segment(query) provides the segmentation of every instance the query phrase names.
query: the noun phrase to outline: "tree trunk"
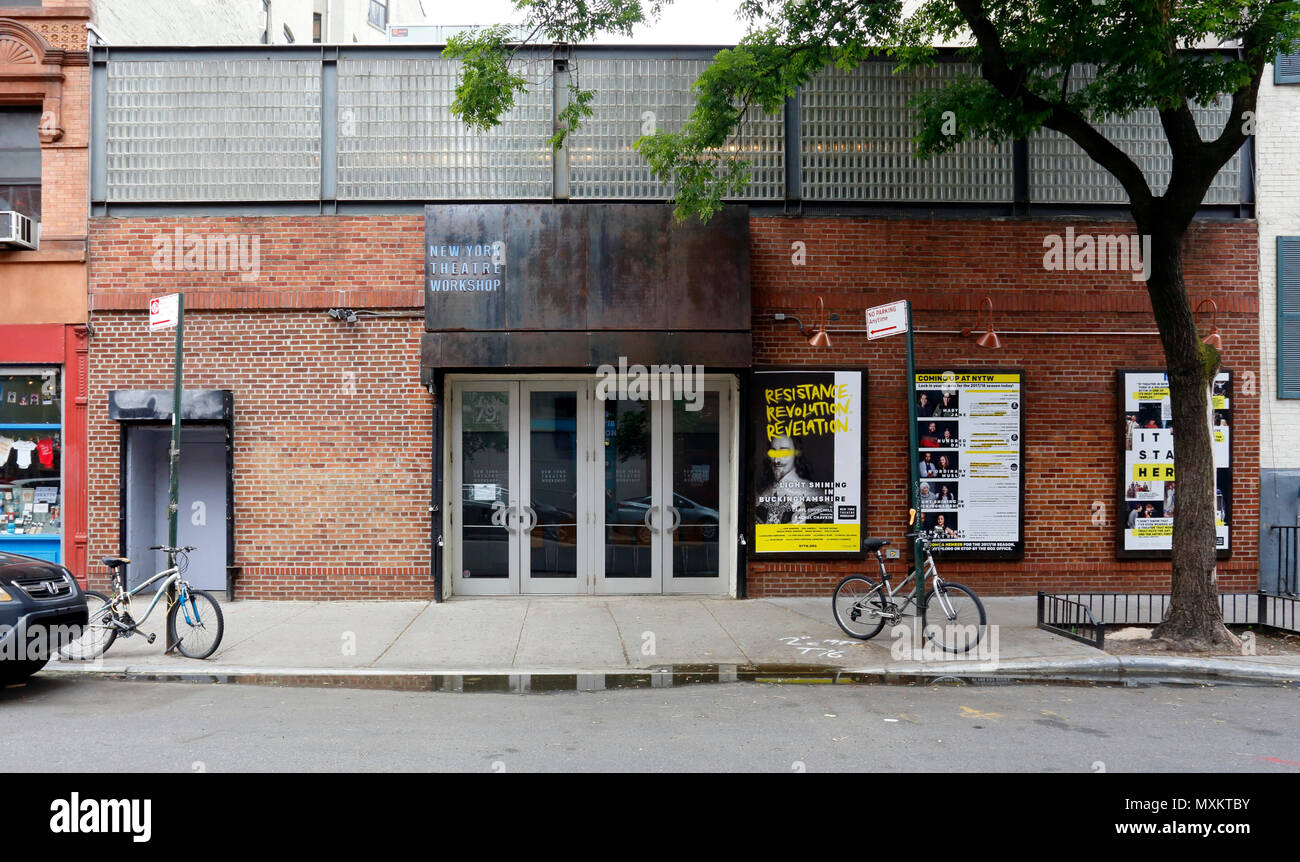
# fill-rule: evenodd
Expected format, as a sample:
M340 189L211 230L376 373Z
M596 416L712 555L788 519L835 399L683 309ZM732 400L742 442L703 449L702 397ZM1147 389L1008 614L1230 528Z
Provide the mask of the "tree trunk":
M1152 226L1152 257L1148 289L1164 349L1172 406L1175 449L1176 506L1173 523L1171 603L1163 623L1158 626L1154 636L1174 641L1179 648L1198 650L1223 649L1240 650L1240 641L1225 627L1218 598L1216 548L1215 469L1213 459L1210 400L1211 386L1220 364L1219 352L1201 342L1182 275L1182 230L1157 223Z

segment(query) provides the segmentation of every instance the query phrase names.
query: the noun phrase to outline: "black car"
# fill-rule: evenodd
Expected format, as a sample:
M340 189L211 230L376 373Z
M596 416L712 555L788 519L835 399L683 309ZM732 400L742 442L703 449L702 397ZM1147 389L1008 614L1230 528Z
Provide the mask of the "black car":
M57 564L29 557L0 552L0 683L14 682L39 671L62 646L79 635L87 620L87 604L79 585L67 569Z

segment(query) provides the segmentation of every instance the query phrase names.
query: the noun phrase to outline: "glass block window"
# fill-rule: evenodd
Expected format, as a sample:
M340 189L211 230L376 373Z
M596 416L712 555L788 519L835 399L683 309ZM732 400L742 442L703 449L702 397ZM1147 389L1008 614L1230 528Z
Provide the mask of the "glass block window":
M1043 130L1029 138L1030 197L1033 201L1051 203L1126 203L1128 199L1120 183L1070 139L1054 131ZM1172 166L1172 158L1158 114L1153 110L1140 110L1130 116L1096 124L1099 131L1132 158L1144 172L1154 194L1163 194L1167 187ZM1221 170L1207 192L1204 203L1234 204L1240 201L1241 156L1238 152ZM1212 107L1194 107L1193 114L1203 139L1217 137L1226 123L1230 108L1230 100L1225 99ZM1072 88L1092 79L1093 70L1085 67L1072 74Z
M802 157L803 199L814 201L1008 202L1013 198L1012 143L991 144L984 141L965 141L952 152L921 160L914 155L919 122L909 102L924 88L938 87L959 74L974 74L977 70L968 64L944 63L905 74L894 74L891 62L867 62L850 71L831 67L804 86L802 98Z
M569 138L570 196L575 199L666 199L672 196L670 187L657 181L643 157L632 148L635 141L645 133L680 131L696 103L690 87L709 64L707 60L648 58L583 58L579 54L572 71L577 86L597 91L591 105L593 112ZM750 182L740 200L780 200L784 195L784 158L783 117L750 109L736 134L726 143L728 152L749 163Z
M517 95L516 104L497 127L480 134L450 113L460 62L441 59L403 59L367 58L341 60L338 65L338 199L347 200L549 198L552 185L552 152L548 140L552 132L552 65L549 59L522 61L517 65L529 82L527 93Z
M312 60L164 60L160 61L116 61L108 64L106 165L108 201L119 202L314 200L320 195L320 62Z

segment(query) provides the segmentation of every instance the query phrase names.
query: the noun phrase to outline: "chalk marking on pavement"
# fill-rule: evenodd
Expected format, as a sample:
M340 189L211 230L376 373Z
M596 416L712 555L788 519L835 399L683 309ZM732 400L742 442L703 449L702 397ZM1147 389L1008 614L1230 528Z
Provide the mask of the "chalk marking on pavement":
M960 709L963 716L969 718L990 720L995 721L1003 716L999 713L991 712L986 713L966 706L961 706Z

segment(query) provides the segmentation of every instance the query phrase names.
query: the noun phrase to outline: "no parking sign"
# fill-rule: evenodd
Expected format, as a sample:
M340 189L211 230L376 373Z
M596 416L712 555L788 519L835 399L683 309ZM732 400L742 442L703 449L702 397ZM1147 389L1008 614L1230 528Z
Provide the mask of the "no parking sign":
M150 332L173 327L177 324L179 314L179 294L172 294L150 299L149 304L149 326Z

